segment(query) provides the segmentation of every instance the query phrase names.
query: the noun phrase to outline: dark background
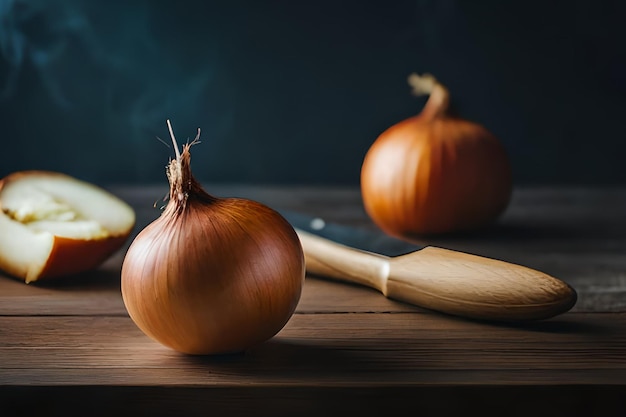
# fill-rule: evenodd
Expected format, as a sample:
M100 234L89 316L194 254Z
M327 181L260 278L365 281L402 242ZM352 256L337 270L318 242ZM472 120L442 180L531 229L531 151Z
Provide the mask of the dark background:
M516 184L626 184L626 136L624 125L626 110L626 1L462 1L458 0L316 1L164 1L0 0L0 122L2 127L0 176L22 169L51 169L101 184L165 182L164 167L173 152L155 138L168 139L165 120L170 117L180 142L194 136L197 128L202 127L202 143L194 148L193 169L201 181L268 184L272 183L357 184L361 161L371 143L385 128L420 111L426 99L412 97L405 80L410 72L431 72L448 85L459 113L486 126L501 139L511 156Z

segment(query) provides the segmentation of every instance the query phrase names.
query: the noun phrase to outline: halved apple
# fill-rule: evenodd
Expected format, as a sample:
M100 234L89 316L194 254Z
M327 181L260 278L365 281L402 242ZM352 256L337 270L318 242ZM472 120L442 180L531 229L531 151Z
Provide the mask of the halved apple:
M0 181L0 269L28 283L42 279L76 274L96 268L125 243L135 225L135 212L129 205L111 193L95 185L58 172L40 171L20 171L7 176Z

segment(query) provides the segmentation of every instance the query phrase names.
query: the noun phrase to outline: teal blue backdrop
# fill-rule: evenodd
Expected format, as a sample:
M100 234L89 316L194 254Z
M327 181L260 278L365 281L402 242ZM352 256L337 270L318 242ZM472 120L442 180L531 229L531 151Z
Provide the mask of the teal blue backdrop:
M23 169L55 169L99 184L165 182L164 167L173 151L157 139L167 140L166 118L171 119L180 141L193 137L200 126L202 143L194 148L193 167L198 179L212 182L358 184L360 164L369 146L385 128L419 111L425 100L411 96L405 79L410 72L431 72L448 85L460 114L485 125L501 139L509 152L517 184L613 184L626 182L624 116L626 109L625 1L511 1L409 0L365 1L348 0L286 1L166 1L0 0L0 175Z

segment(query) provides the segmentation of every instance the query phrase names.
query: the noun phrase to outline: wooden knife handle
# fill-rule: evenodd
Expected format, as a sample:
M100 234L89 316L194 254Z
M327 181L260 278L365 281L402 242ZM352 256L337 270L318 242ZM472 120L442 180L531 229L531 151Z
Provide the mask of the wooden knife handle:
M296 229L302 245L305 257L306 270L313 274L367 286L382 291L388 278L389 266L389 257L359 250L345 246L302 230Z
M545 319L568 311L576 303L577 295L573 288L560 280L537 270L506 262L441 248L430 247L408 254L396 257L388 257L351 248L297 229L303 247L307 271L313 274L363 285L376 289L387 297L444 313L476 319L504 321L520 321Z

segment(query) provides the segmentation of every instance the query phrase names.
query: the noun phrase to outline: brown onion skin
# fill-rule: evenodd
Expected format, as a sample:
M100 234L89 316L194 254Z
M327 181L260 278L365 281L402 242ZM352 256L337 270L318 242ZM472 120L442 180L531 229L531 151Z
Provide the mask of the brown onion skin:
M361 192L365 210L376 225L389 234L402 237L472 231L494 221L509 205L512 187L512 176L507 153L498 139L480 124L448 115L445 108L434 111L432 102L422 113L393 125L381 134L366 153L361 170Z
M305 276L305 264L303 250L295 230L278 212L260 203L251 200L234 198L216 198L206 193L191 175L189 145L185 145L179 167L172 161L168 173L171 185L169 202L161 216L142 230L130 245L122 266L121 287L124 303L131 318L144 333L162 344L182 353L197 355L225 354L244 351L272 337L282 329L294 312L300 298Z
M278 213L256 202L241 199L216 199L208 205L189 203L186 214L177 218L162 216L142 231L131 245L123 265L122 274L122 294L131 318L149 336L172 349L189 354L214 354L239 352L271 338L288 322L298 303L304 279L304 258L298 238L293 229ZM171 250L172 245L181 250Z

